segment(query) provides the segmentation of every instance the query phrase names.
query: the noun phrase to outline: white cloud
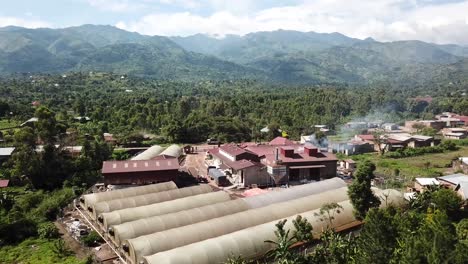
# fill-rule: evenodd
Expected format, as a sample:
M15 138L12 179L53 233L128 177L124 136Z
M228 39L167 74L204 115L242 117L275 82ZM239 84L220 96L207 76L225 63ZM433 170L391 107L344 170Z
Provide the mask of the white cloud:
M468 0L456 3L433 3L417 1L389 0L305 0L301 4L269 8L258 11L247 11L255 9L253 1L241 0L237 7L237 1L210 0L211 6L214 12L206 16L199 15L192 12L158 13L149 14L135 21L119 22L117 27L150 35L189 35L197 33L204 33L214 35L236 34L243 35L250 32L283 29L324 32L339 32L354 37L360 38L373 37L379 40L388 41L406 39L417 39L440 43L459 43L468 44ZM161 0L174 2L178 0Z
M88 4L92 7L97 8L101 10L115 12L127 12L139 10L143 9L146 5L143 3L137 1L123 0L87 0Z
M51 27L51 25L47 22L37 19L33 18L23 19L23 18L4 16L0 16L0 27L11 26L16 26L30 28L34 28Z

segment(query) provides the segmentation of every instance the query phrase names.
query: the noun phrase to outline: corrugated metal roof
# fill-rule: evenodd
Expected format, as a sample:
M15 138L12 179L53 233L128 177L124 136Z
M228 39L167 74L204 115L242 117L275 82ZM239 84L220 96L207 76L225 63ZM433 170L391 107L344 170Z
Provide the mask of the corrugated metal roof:
M453 184L456 185L463 181L468 181L468 175L463 174L460 173L456 174L448 175L436 178L439 180L442 180Z
M251 167L256 166L256 164L254 162L250 161L243 159L245 160L242 160L230 163L229 165L232 169L236 170L240 170Z
M416 178L415 180L420 184L424 186L429 185L439 185L439 181L437 179L433 178Z
M9 181L10 180L0 180L0 188L3 188L8 187Z
M227 145L220 146L219 150L220 149L223 150L223 151L232 156L234 156L234 157L247 152L246 150L239 147L233 144L225 144Z
M177 159L173 158L174 159L154 160L135 160L129 161L131 160L123 161L104 161L102 169L102 173L116 173L135 172L152 171L171 170L175 170L179 169L179 164Z
M7 147L5 148L0 148L0 156L11 156L11 155L15 149L14 147Z
M294 144L294 142L286 138L281 137L277 137L268 143L270 144L268 145L275 145L273 146L280 145L290 145Z
M468 198L468 181L464 181L462 182L461 182L457 185L456 190L457 191L462 193L463 195L463 197L466 201Z

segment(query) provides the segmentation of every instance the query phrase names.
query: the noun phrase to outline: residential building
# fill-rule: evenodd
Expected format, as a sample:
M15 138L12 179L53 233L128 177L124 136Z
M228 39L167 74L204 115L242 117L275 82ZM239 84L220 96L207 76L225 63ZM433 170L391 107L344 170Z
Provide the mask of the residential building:
M356 135L354 140L365 142L373 145L375 151L379 151L381 149L388 151L393 151L398 149L411 148L416 148L423 147L434 146L435 144L434 138L429 136L415 135L411 135L406 133L402 133L394 134L389 133L387 134L381 135L381 139L379 143L376 142L374 135Z
M0 180L0 188L7 188L9 184L9 180Z
M422 192L428 188L428 186L437 185L439 185L440 184L438 180L435 178L415 178L414 187L414 191L417 192Z
M444 138L449 139L453 139L458 140L463 139L468 137L468 129L466 128L445 128L442 130L442 134Z
M461 157L456 160L453 161L452 166L455 171L460 170L464 173L467 174L468 174L468 157Z
M406 121L405 124L405 128L409 130L410 131L416 131L416 130L415 126L418 125L425 127L432 128L438 131L446 127L447 122L439 120L415 120L411 121Z
M456 186L462 182L467 182L468 180L468 175L460 173L456 173L458 174L454 174L438 177L437 178L437 179L440 183L440 185L453 189L455 189Z
M276 138L268 144L257 145L246 144L244 148L232 144L209 150L209 154L212 156L208 165L218 169L225 173L230 182L239 186L247 187L256 185L259 186L268 186L293 182L317 181L324 178L331 178L336 176L337 163L337 159L335 155L331 153L321 153L318 148L310 144L298 144L286 139L280 138Z
M346 160L341 160L339 163L341 168L343 169L352 171L356 169L356 162L354 160L350 159L344 159Z
M5 148L0 148L0 165L3 162L8 160L11 156L15 150L15 147L3 147Z
M276 184L290 182L309 181L313 180L317 181L323 178L330 178L336 176L337 162L338 161L335 155L331 153L324 153L319 151L318 148L310 144L293 144L295 145L283 146L261 145L248 147L247 149L261 157L261 163L267 166L267 171L274 180Z

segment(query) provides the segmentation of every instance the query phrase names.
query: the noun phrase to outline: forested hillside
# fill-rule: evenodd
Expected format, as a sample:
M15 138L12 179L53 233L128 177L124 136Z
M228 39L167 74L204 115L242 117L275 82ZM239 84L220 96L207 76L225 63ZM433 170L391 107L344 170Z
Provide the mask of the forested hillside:
M260 129L269 125L279 126L294 138L298 138L300 134L309 133L312 125L323 124L338 129L340 125L348 121L365 117L373 114L378 118L385 121L399 121L410 118L423 117L428 118L443 111L452 111L468 115L467 97L462 95L468 92L466 84L441 82L428 86L407 86L395 87L384 83L362 86L336 85L303 85L297 86L267 85L261 82L247 80L190 82L153 80L103 73L84 74L80 73L69 73L65 75L49 75L20 76L0 81L1 102L6 106L3 115L7 117L9 111L14 113L14 118L20 123L30 118L34 112L30 102L37 101L56 112L60 120L71 120L75 116L87 116L91 118L90 122L78 123L77 129L84 133L95 134L109 132L126 136L132 133L142 132L159 135L167 141L178 142L201 142L212 136L226 142L236 142L250 140L258 136ZM412 100L419 96L433 96L433 101L431 105Z
M28 29L17 27L0 28L0 75L7 75L17 73L61 73L69 71L101 71L132 75L162 80L182 80L186 81L209 80L232 80L245 79L265 81L270 83L297 84L340 83L365 84L377 82L389 82L398 85L420 85L432 83L435 75L440 81L453 82L466 82L467 76L459 73L460 66L468 55L468 47L453 45L439 45L417 41L379 42L372 39L359 40L337 33L322 33L279 30L271 32L260 32L239 36L229 35L221 39L212 38L201 34L187 37L173 37L147 36L125 31L111 26L84 25L84 26L56 29Z

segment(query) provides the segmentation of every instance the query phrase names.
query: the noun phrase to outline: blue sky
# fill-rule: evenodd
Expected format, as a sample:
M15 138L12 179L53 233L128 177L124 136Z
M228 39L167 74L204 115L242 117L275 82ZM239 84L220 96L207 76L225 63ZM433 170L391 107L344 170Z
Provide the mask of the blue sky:
M243 35L251 32L284 29L323 32L338 32L354 37L361 38L372 37L379 40L387 41L407 39L416 39L439 43L455 43L468 45L468 0L281 0L234 0L230 1L222 0L42 0L3 0L0 11L0 26L14 25L28 27L52 27L56 28L86 24L102 24L113 25L123 29L150 35L189 35L199 33L221 36L228 34L236 34Z

